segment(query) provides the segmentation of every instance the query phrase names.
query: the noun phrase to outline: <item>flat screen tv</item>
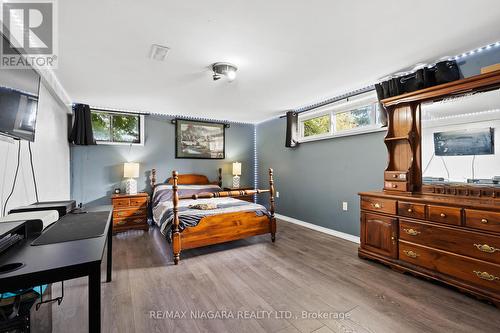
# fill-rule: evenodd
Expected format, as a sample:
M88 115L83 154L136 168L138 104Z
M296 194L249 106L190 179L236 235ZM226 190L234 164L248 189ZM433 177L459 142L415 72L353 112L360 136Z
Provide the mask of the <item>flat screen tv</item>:
M474 155L485 155L494 154L494 128L483 128L481 129L467 129L455 131L439 132L434 133L434 140L435 156L451 156Z
M38 103L40 80L39 74L31 68L25 69L8 69L3 66L0 70L0 134L6 135L14 138L34 141Z

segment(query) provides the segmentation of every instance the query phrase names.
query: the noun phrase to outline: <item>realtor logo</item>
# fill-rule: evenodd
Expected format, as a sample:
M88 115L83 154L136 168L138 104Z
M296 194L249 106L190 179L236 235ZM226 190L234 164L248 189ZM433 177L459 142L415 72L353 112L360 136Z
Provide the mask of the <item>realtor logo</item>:
M1 16L3 21L2 30L3 35L2 42L0 67L13 68L26 68L28 65L43 68L55 68L57 58L56 54L55 21L56 17L55 4L55 0L46 0L42 1L30 0L17 0L13 1L3 1L1 6L2 12Z

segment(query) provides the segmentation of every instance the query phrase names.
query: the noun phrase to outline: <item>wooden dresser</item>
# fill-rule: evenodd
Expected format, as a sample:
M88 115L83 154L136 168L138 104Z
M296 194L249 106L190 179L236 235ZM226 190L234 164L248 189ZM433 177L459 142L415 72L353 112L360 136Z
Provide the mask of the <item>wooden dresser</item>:
M113 233L130 230L148 230L149 226L147 222L147 210L149 199L148 193L138 193L136 194L117 194L112 196L113 212Z
M463 198L459 201L454 198L413 194L394 194L383 192L361 192L361 245L358 256L377 260L398 269L422 276L442 281L480 297L488 299L500 306L500 202L486 199Z
M500 306L500 187L492 185L481 186L472 184L444 183L440 185L422 183L421 110L423 102L442 99L466 92L471 93L500 87L500 70L386 99L381 101L388 113L388 131L384 140L388 153L388 164L384 174L384 190L379 192L360 192L361 219L359 256L386 264L399 271L443 282Z

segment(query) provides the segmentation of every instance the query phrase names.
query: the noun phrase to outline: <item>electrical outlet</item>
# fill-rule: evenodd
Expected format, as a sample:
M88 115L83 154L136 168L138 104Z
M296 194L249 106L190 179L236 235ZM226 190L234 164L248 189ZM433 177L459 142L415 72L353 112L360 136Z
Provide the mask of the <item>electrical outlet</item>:
M342 207L343 211L348 211L348 202L344 202L346 201L342 202Z
M279 191L277 191L276 194L276 198L279 198Z

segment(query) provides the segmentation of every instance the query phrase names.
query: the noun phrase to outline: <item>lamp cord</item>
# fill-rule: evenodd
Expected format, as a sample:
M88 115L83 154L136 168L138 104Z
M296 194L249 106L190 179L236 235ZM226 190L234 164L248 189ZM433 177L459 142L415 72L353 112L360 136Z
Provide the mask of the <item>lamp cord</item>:
M28 146L30 158L30 162L32 174L33 181L34 183L34 187L36 199L36 203L39 203L38 190L37 185L34 168L33 161L33 156L31 147L31 143L32 142L28 141Z
M427 171L432 161L435 156L435 152L433 152L433 153L424 170L422 174L423 174L424 176Z
M474 182L475 178L475 163L476 155L474 155L472 161L472 179Z
M450 174L444 159L441 155L441 159L444 167L447 173L447 180L450 181Z
M20 165L20 158L21 142L22 141L18 140L17 163L17 164L13 182L11 190L4 204L3 210L2 212L2 216L5 216L7 205L14 192L16 183L17 183L17 179Z

